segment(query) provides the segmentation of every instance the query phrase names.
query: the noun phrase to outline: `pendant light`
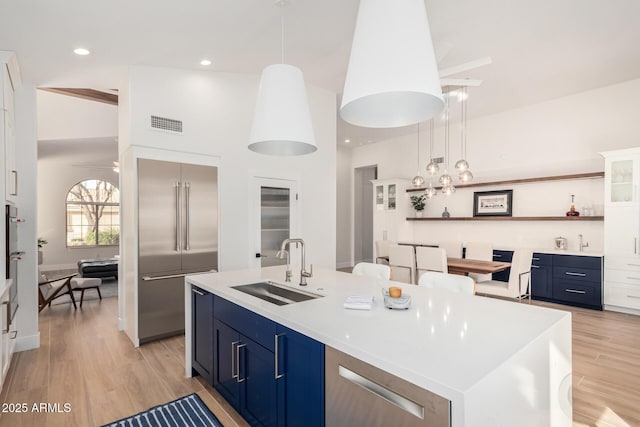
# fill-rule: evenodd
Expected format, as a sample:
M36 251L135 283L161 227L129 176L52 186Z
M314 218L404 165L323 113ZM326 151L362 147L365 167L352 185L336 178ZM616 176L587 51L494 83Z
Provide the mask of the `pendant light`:
M456 162L455 168L459 173L459 180L464 183L469 182L473 179L473 175L469 169L469 165L467 160L466 143L467 110L467 87L462 87L460 99L461 105L461 159Z
M341 119L355 125L374 128L390 128L411 125L432 117L442 110L444 103L428 22L424 0L405 0L398 2L386 0L360 0L358 13L340 110Z
M264 154L284 156L309 154L317 150L313 130L303 75L300 69L291 65L284 64L284 14L281 10L281 63L267 66L262 72L248 148L253 151ZM275 4L280 7L285 7L287 0L276 0Z
M446 196L452 195L455 191L455 188L452 183L452 179L448 172L449 161L450 155L449 156L450 124L449 95L448 89L445 95L444 128L445 154L444 157L444 173L439 177L439 182L442 186L441 192Z
M439 170L439 164L433 161L433 152L434 130L434 122L432 118L430 121L430 147L429 158L430 162L427 164L426 169L429 175L433 176L437 174Z
M438 164L433 161L433 151L434 129L434 122L432 118L429 122L430 126L429 133L429 157L430 161L426 167L427 171L430 176L434 176L438 172L439 168ZM425 191L425 196L430 199L437 195L437 191L432 185L431 178L429 178L429 184Z
M418 169L418 173L412 180L412 184L414 188L420 188L424 187L425 181L425 180L420 174L420 125L418 122L418 129L417 133L418 137L417 139L418 145L418 153L417 161Z

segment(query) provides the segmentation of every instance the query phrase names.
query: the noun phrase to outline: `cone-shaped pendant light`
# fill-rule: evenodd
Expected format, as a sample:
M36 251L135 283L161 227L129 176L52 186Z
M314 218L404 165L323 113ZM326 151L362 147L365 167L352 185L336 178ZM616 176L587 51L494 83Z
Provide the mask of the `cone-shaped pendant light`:
M262 73L249 144L249 149L259 153L274 155L299 155L311 153L317 150L315 142L303 75L299 68L285 64L275 64L266 67Z
M360 126L376 128L389 128L411 125L430 118L442 111L444 104L436 62L431 39L424 0L360 0L359 9L344 89L340 114L345 121Z
M281 64L268 65L262 72L248 149L263 154L283 156L300 155L311 153L317 150L314 137L305 84L302 72L299 68L284 63L284 15L281 14ZM287 0L276 0L275 4L281 8L287 5Z

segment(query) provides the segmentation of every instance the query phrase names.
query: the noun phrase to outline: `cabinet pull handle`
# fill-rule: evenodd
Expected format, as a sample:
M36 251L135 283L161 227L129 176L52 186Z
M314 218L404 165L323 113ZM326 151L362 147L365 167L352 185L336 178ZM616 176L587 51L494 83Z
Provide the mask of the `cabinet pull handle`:
M640 278L638 277L627 276L626 278L628 279L635 280L640 280Z
M192 288L192 292L196 293L198 295L203 296L206 295L202 292L201 292L195 288Z
M238 378L238 374L236 371L236 358L237 354L235 348L233 347L240 343L240 341L235 341L231 343L231 368L232 378Z
M276 380L281 378L284 377L284 374L280 374L279 371L279 338L285 335L284 333L280 334L276 334L274 337L275 345L275 378Z
M537 268L535 269L540 268L539 266L535 265L534 265L532 263L531 268Z
M500 258L503 256L500 254L493 254L493 257L496 258Z
M4 329L2 330L2 334L8 333L10 329L10 311L11 311L9 307L10 302L9 301L5 301L1 304L7 306L6 309L6 330Z
M14 176L14 185L13 192L9 194L11 195L16 196L18 195L18 172L15 170L11 170L11 172Z
M640 264L635 264L629 263L626 265L636 267L640 267Z
M582 277L586 277L586 274L584 273L569 272L565 272L565 275L575 276Z
M586 294L586 291L571 289L565 289L566 293L567 292L578 294Z
M533 257L532 260L534 261L538 261L541 259L538 257Z
M639 299L640 299L640 296L634 295L627 295L628 298Z
M634 254L637 254L637 238L638 237L634 238Z
M246 380L246 376L242 378L240 376L240 368L241 364L240 363L240 349L247 346L245 345L247 344L239 344L236 348L236 356L237 358L236 362L237 368L237 382L240 383L244 382Z

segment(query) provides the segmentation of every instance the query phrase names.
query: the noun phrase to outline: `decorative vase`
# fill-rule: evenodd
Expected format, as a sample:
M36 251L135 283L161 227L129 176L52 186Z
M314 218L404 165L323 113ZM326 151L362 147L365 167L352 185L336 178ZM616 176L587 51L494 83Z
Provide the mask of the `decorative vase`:
M447 207L445 207L443 212L442 215L443 218L448 218L450 217L450 213L448 212Z
M415 213L415 217L418 218L422 218L423 216L423 210L416 210Z
M38 253L38 265L41 265L43 262L43 252L41 251L36 252Z

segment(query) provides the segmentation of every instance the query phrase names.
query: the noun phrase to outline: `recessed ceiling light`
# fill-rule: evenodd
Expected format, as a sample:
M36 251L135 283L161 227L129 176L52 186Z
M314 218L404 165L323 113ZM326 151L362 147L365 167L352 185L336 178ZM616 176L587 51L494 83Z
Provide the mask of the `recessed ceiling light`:
M211 65L212 62L210 60L206 59L202 59L200 62L200 65L204 66L208 66Z
M345 139L344 141L345 143L349 143L352 141L349 139Z
M77 48L73 50L75 54L83 56L88 55L91 53L88 49L82 48Z

